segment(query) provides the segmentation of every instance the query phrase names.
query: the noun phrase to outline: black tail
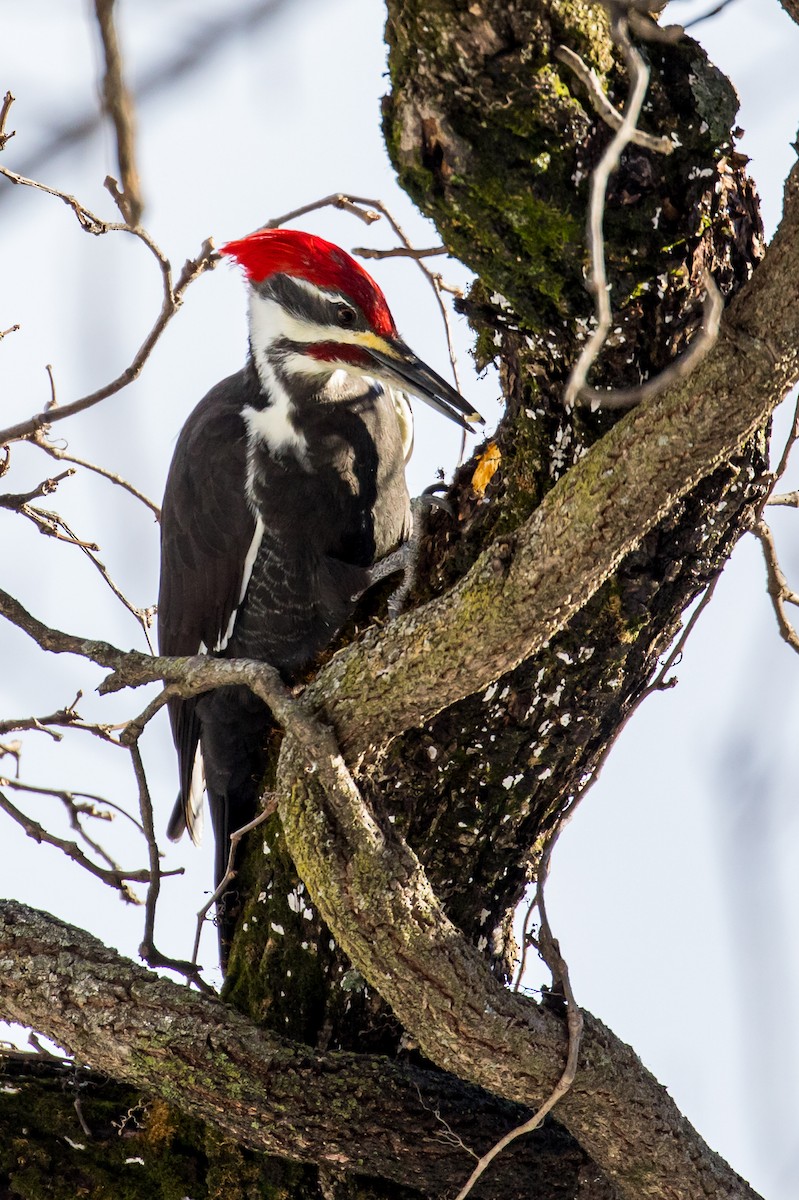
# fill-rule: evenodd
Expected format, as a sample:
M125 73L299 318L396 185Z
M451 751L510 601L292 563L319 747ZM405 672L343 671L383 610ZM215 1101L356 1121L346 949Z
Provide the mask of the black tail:
M227 872L231 847L231 835L247 824L256 816L267 762L267 739L273 723L269 709L245 687L227 687L218 689L201 698L197 708L202 725L201 742L208 794L215 839L215 884L217 888ZM245 900L238 875L216 904L221 965L226 968L231 941ZM236 850L233 866L237 870L242 859L243 841Z

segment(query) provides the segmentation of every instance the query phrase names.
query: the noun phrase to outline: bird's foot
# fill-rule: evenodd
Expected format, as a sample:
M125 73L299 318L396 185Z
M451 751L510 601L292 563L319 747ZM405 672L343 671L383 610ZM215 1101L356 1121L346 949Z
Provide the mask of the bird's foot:
M389 619L393 619L400 614L416 582L421 543L424 527L424 517L431 507L438 507L452 515L451 507L444 497L437 496L437 492L446 488L445 484L434 484L424 490L421 495L411 500L412 526L410 536L402 545L375 564L371 570L370 586L398 572L402 572L402 581L389 597L387 607Z

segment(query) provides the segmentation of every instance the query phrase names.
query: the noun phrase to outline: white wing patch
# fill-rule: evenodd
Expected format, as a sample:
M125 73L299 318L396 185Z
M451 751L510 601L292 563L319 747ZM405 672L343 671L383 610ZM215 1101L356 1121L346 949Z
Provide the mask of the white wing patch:
M232 635L239 609L245 597L256 558L262 541L264 530L264 524L262 519L259 515L256 520L255 530L243 564L242 577L239 597L236 605L231 613L227 628L220 637L215 647L215 651L219 652L225 649Z
M201 748L198 744L195 754L189 791L185 809L186 825L191 841L195 846L199 846L202 838L204 810L204 800L206 789L206 779Z

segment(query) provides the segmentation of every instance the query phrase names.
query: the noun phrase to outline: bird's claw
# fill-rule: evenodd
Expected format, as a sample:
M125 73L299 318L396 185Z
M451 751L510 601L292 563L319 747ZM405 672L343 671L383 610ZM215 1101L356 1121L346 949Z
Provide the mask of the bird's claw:
M400 614L416 582L425 514L433 507L441 508L453 517L453 511L448 501L436 493L445 489L447 485L437 482L425 489L422 493L411 500L412 527L409 538L397 549L375 564L371 572L370 585L398 572L402 571L402 580L387 601L387 611L389 619L394 619Z

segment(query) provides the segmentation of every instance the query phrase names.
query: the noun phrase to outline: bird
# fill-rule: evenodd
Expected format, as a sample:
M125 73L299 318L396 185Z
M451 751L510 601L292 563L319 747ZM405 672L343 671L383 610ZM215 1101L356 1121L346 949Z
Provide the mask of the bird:
M302 677L352 617L358 601L410 540L414 521L404 470L414 442L409 392L467 430L483 420L471 404L411 351L400 337L382 291L365 269L343 249L309 232L282 228L261 230L221 246L219 253L244 269L248 302L249 351L244 367L212 388L188 417L178 437L166 483L161 520L161 566L158 608L159 651L166 656L202 654L267 661L290 685ZM179 791L167 832L176 841L186 829L195 843L200 835L203 795L207 794L215 839L216 887L227 873L231 834L255 817L273 724L268 708L244 686L225 686L201 695L167 701L178 761ZM236 905L216 903L223 966L236 918Z

